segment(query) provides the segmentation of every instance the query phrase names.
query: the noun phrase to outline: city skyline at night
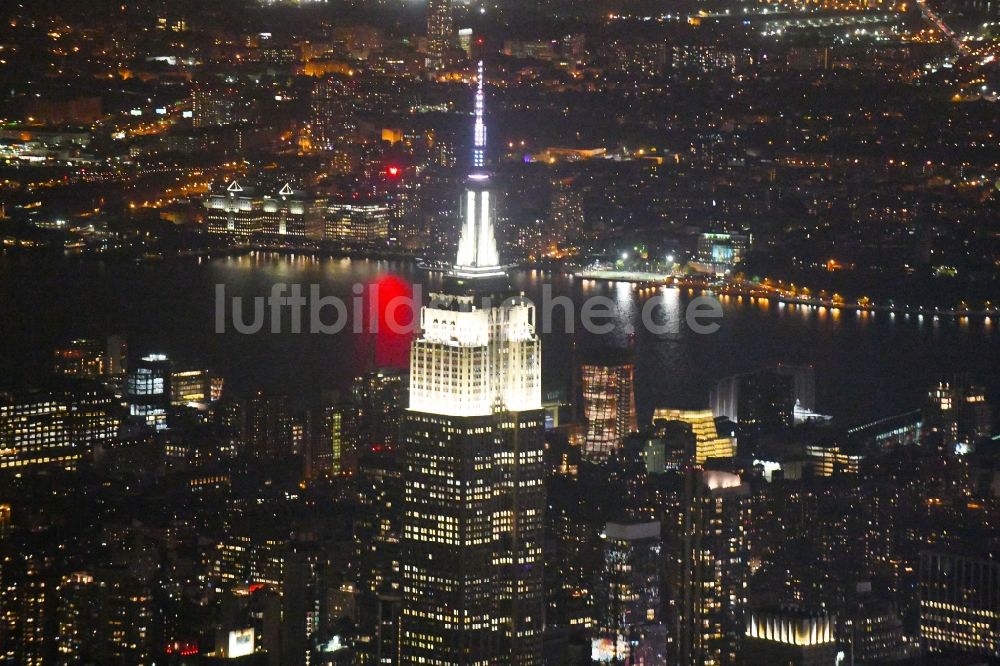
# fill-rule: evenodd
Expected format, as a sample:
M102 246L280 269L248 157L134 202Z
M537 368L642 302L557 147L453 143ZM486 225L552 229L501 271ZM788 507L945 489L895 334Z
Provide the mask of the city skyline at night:
M38 0L6 6L0 26L0 657L0 665L497 666L977 666L1000 663L1000 188L1000 8L993 0L688 2L637 0L380 0L363 4L342 0Z

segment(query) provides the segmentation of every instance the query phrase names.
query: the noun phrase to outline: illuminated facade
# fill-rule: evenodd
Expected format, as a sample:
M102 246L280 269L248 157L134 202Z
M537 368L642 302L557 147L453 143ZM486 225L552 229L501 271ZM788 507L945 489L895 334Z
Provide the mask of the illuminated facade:
M734 438L728 437L719 437L716 428L714 417L711 410L684 410L659 408L654 411L653 420L680 421L690 425L695 436L694 463L701 466L707 460L711 458L733 458L736 453L736 442Z
M740 640L744 632L743 615L746 606L749 571L747 533L750 522L749 488L738 475L726 472L691 470L686 475L680 549L676 565L679 572L679 587L676 591L679 663L709 666L723 666L736 663Z
M838 445L831 444L827 445L810 445L805 446L805 454L813 463L813 468L816 474L822 476L830 476L837 473L857 474L863 457L860 453L845 451Z
M995 658L1000 657L1000 563L991 560L934 552L921 552L919 565L920 585L920 634L930 652L978 654Z
M696 259L688 264L696 271L721 275L726 274L739 263L750 248L751 240L750 236L746 234L705 232L701 234L699 238Z
M17 470L24 467L42 465L72 469L85 455L90 455L96 446L111 444L121 423L113 396L100 386L90 381L75 381L65 384L59 383L43 390L14 395L0 395L0 470Z
M624 437L637 429L633 378L634 366L629 362L600 364L590 363L581 365L581 379L583 398L583 410L586 423L586 431L584 441L584 452L590 460L604 460L611 453L621 447Z
M356 461L359 441L359 410L353 403L343 402L323 407L321 419L321 428L318 439L318 445L314 453L314 463L316 471L335 475L355 467L350 461Z
M792 608L770 610L762 610L749 613L746 619L746 630L741 651L742 663L749 666L777 664L796 666L827 666L836 662L837 645L834 635L837 619L825 613L811 613Z
M223 235L239 240L246 240L253 236L260 235L279 240L283 238L321 240L324 234L324 216L325 200L315 198L302 190L293 188L288 182L275 191L266 193L260 188L245 186L233 179L222 191L216 191L208 195L204 201L208 233Z
M170 362L164 354L151 354L142 358L137 365L126 377L126 396L129 406L129 414L142 420L150 427L159 431L167 428L167 417L170 406L171 392L170 386L171 368Z
M337 202L329 204L326 214L324 236L328 240L357 245L367 245L383 243L389 239L390 229L391 208L388 204L377 202L361 203Z
M207 370L183 370L170 373L171 403L176 406L191 405L202 405L217 401L221 397L223 378L214 376Z
M955 383L942 382L929 391L927 403L924 410L924 424L928 431L935 434L939 440L941 446L960 454L969 452L973 449L977 440L987 438L992 434L993 412L982 387L969 384L965 378L959 377Z
M432 55L441 56L452 46L454 32L451 0L429 0L427 8L427 30L428 50Z
M600 613L598 637L592 641L592 659L596 661L612 661L647 666L666 663L667 632L661 616L661 524L657 521L639 523L607 523L602 534L604 549L604 567L599 597Z
M402 608L400 630L400 663L407 664L541 664L543 605L542 552L544 499L543 426L540 375L540 342L534 330L534 307L510 296L505 272L500 265L492 232L488 174L483 169L484 136L481 77L477 98L474 169L465 199L482 204L466 215L456 266L447 277L444 293L432 295L432 303L421 311L421 333L412 345L410 403L403 425L404 483L402 550Z

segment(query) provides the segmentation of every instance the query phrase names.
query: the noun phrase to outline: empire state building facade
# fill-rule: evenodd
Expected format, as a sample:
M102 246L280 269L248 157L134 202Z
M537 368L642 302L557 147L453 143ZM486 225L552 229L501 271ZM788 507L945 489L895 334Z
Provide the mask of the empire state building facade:
M494 232L494 202L484 161L486 134L483 118L483 78L481 62L476 97L474 165L462 200L463 222L457 260L440 293L431 294L431 304L421 310L419 337L412 343L410 402L405 418L403 449L405 486L401 563L403 583L399 660L403 664L462 665L541 664L543 617L542 543L545 500L543 480L543 414L541 408L540 343L535 331L534 307L511 292L506 273L499 261Z

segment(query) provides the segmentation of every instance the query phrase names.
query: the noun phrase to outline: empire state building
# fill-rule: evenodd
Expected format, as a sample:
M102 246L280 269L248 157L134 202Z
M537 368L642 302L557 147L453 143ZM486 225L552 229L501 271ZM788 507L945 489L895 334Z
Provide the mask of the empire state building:
M473 169L462 198L462 227L457 259L441 293L431 294L431 304L421 310L419 335L412 345L410 403L405 418L403 445L405 485L401 567L403 583L399 659L402 664L462 665L541 664L543 617L542 541L545 500L543 480L543 414L541 408L540 343L535 331L535 307L511 292L506 272L500 263L494 232L495 206L485 165L486 130L484 122L483 68L480 62L475 108Z

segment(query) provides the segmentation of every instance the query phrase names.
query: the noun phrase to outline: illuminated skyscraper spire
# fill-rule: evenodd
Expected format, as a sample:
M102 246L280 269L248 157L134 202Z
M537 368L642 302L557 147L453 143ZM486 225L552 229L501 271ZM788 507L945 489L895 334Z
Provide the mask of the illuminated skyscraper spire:
M484 157L486 142L486 129L483 117L484 115L484 66L482 61L478 62L478 83L475 98L474 150L474 157L473 166L475 170L484 169Z
M411 345L409 403L402 429L403 500L399 559L402 597L398 619L399 665L537 666L543 663L545 466L544 461L544 415L541 398L541 348L533 303L515 295L499 262L493 228L494 204L485 159L483 68L480 63L475 109L474 162L462 199L463 219L457 263L420 314L420 332Z
M484 121L484 67L481 60L478 64L478 80L475 101L473 167L464 199L464 218L454 273L462 278L493 277L504 274L499 261L494 231L494 206L489 187L489 176L485 170L486 127Z

